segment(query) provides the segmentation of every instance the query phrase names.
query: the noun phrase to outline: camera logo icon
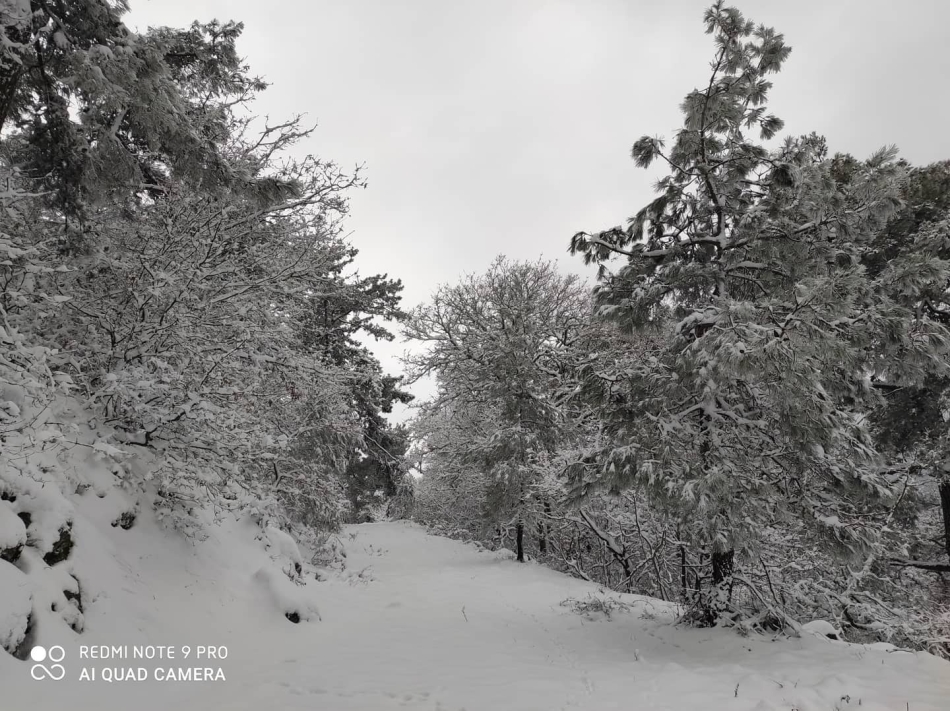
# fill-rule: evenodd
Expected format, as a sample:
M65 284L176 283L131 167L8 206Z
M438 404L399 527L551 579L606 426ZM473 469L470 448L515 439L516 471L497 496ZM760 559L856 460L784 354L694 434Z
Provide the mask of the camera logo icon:
M30 657L35 663L31 669L31 675L34 680L41 680L47 678L58 681L64 678L65 674L65 668L60 663L65 657L65 651L63 647L57 645L49 648L48 650L42 646L36 646L31 650ZM53 663L48 667L42 663L47 660Z

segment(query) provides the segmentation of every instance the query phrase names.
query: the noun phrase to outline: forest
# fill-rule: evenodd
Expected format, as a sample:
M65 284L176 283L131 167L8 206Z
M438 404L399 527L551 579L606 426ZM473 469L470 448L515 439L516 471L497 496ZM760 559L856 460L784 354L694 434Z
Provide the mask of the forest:
M208 519L248 513L318 549L345 523L404 519L621 592L646 595L681 605L682 624L794 635L806 621L827 620L850 642L885 642L950 657L950 161L912 166L890 145L865 158L835 151L820 134L790 135L769 108L769 92L791 52L782 35L718 1L704 13L711 62L706 82L684 95L679 126L641 127L669 132L633 140L634 167L657 171L656 187L615 227L547 236L552 248L597 271L590 284L545 260L498 259L438 289L427 303L405 307L399 277L361 274L345 227L350 196L364 184L363 173L296 150L314 129L300 115L265 121L251 103L268 87L240 57L241 23L214 21L135 34L123 22L126 0L0 0L0 527L0 565L11 567L32 547L53 566L73 548L71 510L61 502L78 491L67 452L81 451L107 464L115 485L140 503L111 525L126 527L146 508L178 535L200 540ZM407 344L403 373L386 373L371 343L400 338ZM65 397L75 404L83 423L50 416ZM408 387L427 378L436 384L433 397L414 401ZM412 418L400 424L390 416L395 405L411 403ZM23 638L0 640L16 654Z

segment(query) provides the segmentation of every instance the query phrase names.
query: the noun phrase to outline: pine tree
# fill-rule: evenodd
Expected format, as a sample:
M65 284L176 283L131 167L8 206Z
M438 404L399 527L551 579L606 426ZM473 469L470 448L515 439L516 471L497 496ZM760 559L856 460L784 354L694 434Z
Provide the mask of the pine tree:
M640 168L659 162L667 171L657 184L658 196L621 228L575 236L570 249L602 267L596 293L600 315L635 333L658 333L658 344L648 360L632 365L600 404L613 435L599 456L599 470L586 484L647 487L658 504L671 507L698 526L698 540L711 566L711 584L700 591L697 608L700 620L710 625L730 610L738 553L754 553L764 533L799 518L816 541L833 541L840 552L857 554L875 545L878 536L866 515L873 502L887 499L892 489L869 436L865 415L879 402L869 376L890 367L909 379L921 376L944 343L944 332L931 320L889 297L882 281L909 283L911 275L890 269L873 279L861 263L862 256L898 204L903 171L889 148L855 164L846 181L837 180L822 137L789 138L772 150L762 143L774 138L784 124L766 108L771 74L778 72L791 52L782 35L746 20L739 11L718 1L705 14L706 30L717 48L708 83L688 94L681 106L685 121L668 148L661 138L643 137L633 145L632 156ZM596 366L589 371L593 392L603 394Z
M947 280L947 267L950 259L950 162L944 161L911 171L903 191L904 205L879 235L862 259L871 274L883 273L897 263L916 276L912 282L895 282L891 295L909 307L917 309L945 326L950 325L950 284ZM885 395L885 402L873 415L877 442L900 462L911 462L920 475L916 489L926 491L929 483L935 483L940 515L940 532L935 540L943 541L942 552L943 562L937 561L931 546L925 543L933 531L922 522L915 523L914 529L922 528L914 548L926 558L920 561L898 560L899 565L916 565L932 571L950 572L950 445L944 416L950 402L950 378L942 363L937 363L921 382L902 382L897 374L883 373L880 381L875 384Z
M262 81L249 77L234 48L242 28L240 24L194 26L188 33L165 29L139 36L121 22L128 5L124 0L81 0L64 4L37 0L17 0L0 11L4 40L0 56L3 79L0 83L0 129L14 129L4 140L8 159L50 192L49 203L72 228L68 240L80 239L90 203L141 193L160 195L172 175L207 191L240 188L246 178L225 156L226 130L232 108L265 87Z

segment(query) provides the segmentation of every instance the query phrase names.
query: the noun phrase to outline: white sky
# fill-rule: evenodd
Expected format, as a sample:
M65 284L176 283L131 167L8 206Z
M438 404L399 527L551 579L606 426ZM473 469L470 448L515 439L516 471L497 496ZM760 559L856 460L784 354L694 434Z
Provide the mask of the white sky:
M425 301L439 283L455 282L462 273L482 271L499 252L516 259L557 258L563 269L582 272L580 260L565 253L573 233L619 225L647 201L657 174L635 168L628 149L641 134L670 135L680 124L678 105L688 91L704 82L713 53L711 39L703 33L702 15L710 0L212 0L132 0L128 24L142 31L151 25L185 26L193 20L242 20L247 27L239 48L253 70L273 85L259 100L255 112L277 118L303 112L320 127L304 150L347 166L365 162L369 187L352 195L349 223L363 273L387 273L404 281L404 307ZM737 0L735 4L750 18L783 32L793 51L784 71L775 77L770 105L792 135L816 131L828 137L830 149L865 157L884 144L897 143L904 157L917 164L949 158L950 3L945 0ZM403 344L375 348L385 366L396 372Z

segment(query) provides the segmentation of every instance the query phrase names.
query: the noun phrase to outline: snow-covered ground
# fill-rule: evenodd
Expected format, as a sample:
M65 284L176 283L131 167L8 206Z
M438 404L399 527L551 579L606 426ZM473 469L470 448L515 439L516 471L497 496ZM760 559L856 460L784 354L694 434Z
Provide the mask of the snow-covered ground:
M410 709L453 711L659 709L832 711L836 709L942 711L950 708L950 665L931 656L843 643L808 635L800 639L743 638L730 631L686 629L670 625L667 605L644 598L610 595L632 605L610 616L584 617L561 602L604 597L594 586L531 564L521 565L500 554L430 535L406 522L350 526L341 536L347 550L346 567L320 582L305 562L306 586L295 586L279 569L294 553L284 540L273 541L267 553L250 523L233 522L216 529L206 541L195 544L165 532L145 516L129 530L87 523L95 517L77 516L75 556L91 556L73 565L103 573L85 601L85 633L45 627L36 644L63 646L65 679L31 679L31 665L0 653L0 707L5 711L108 711L123 709L280 711ZM81 645L173 645L178 649L175 661L79 659ZM224 681L154 681L156 668L193 666L221 669ZM100 678L104 667L145 669L149 680L106 683ZM197 645L227 647L227 659L194 662ZM293 625L281 613L288 604L311 612L310 619ZM96 681L79 681L83 668L97 671ZM193 648L190 660L182 660L182 645Z

